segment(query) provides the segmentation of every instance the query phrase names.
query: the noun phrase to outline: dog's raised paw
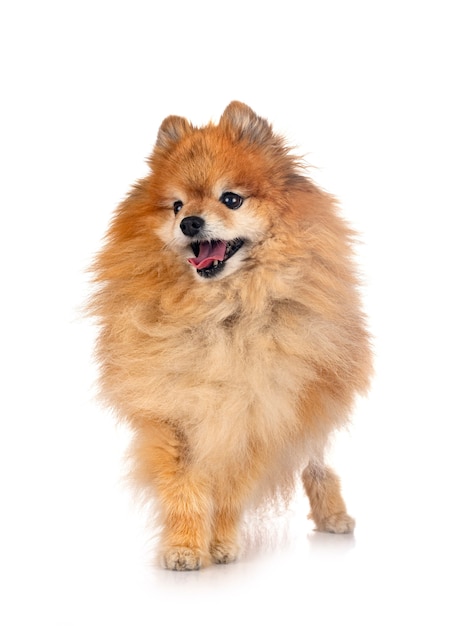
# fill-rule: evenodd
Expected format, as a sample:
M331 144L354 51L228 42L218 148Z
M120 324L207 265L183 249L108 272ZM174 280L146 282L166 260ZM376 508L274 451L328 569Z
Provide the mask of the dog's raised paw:
M321 523L317 525L317 530L338 534L342 534L353 533L355 526L355 520L350 516L346 513L336 513L324 519L323 519Z
M185 571L198 570L202 565L202 558L200 552L194 549L182 546L176 546L166 550L163 555L163 564L166 569L178 571Z

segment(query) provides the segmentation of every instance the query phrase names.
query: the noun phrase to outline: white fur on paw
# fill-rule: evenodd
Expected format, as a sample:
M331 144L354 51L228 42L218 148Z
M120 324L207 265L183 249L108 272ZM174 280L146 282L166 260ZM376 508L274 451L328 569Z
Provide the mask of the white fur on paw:
M226 564L234 562L237 558L237 550L236 546L230 545L228 546L224 544L219 543L212 545L210 551L214 562L218 564Z
M336 513L323 520L318 526L318 530L339 534L344 534L353 532L355 527L355 520L346 513Z
M199 552L193 549L184 546L180 547L176 546L169 549L164 553L163 558L164 567L167 569L179 571L196 570L200 569L202 560Z

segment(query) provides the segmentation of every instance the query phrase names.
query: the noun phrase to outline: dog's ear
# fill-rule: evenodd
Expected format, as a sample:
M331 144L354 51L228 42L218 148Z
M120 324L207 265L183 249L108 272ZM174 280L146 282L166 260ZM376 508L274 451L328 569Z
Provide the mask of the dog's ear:
M187 134L193 129L192 125L184 118L179 116L171 115L164 119L159 129L156 144L156 148L167 149L177 143Z
M252 142L264 143L270 140L273 135L272 126L265 119L260 117L247 105L237 101L232 101L227 107L220 119L219 126L231 131L237 140L246 139Z

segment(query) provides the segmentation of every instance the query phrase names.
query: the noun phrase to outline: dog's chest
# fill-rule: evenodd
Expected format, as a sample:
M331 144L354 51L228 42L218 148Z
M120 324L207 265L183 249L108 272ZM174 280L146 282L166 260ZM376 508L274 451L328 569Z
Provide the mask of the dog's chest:
M208 320L179 329L173 325L159 327L159 332L151 343L148 366L153 378L154 398L161 406L167 403L185 413L212 416L227 412L232 415L247 412L263 412L264 406L268 411L288 411L289 405L293 403L305 381L312 375L304 357L305 351L301 320L294 316L269 314L258 317L233 314L220 320Z

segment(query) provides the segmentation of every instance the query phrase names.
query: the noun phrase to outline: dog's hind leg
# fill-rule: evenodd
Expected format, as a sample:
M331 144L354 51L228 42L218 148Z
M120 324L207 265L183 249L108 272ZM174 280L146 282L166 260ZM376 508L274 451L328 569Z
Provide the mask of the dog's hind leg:
M305 469L303 473L303 483L310 502L311 512L309 516L315 523L317 530L335 533L348 533L353 532L355 525L354 519L347 514L345 503L341 494L340 481L338 477L331 469L320 463L311 461Z

